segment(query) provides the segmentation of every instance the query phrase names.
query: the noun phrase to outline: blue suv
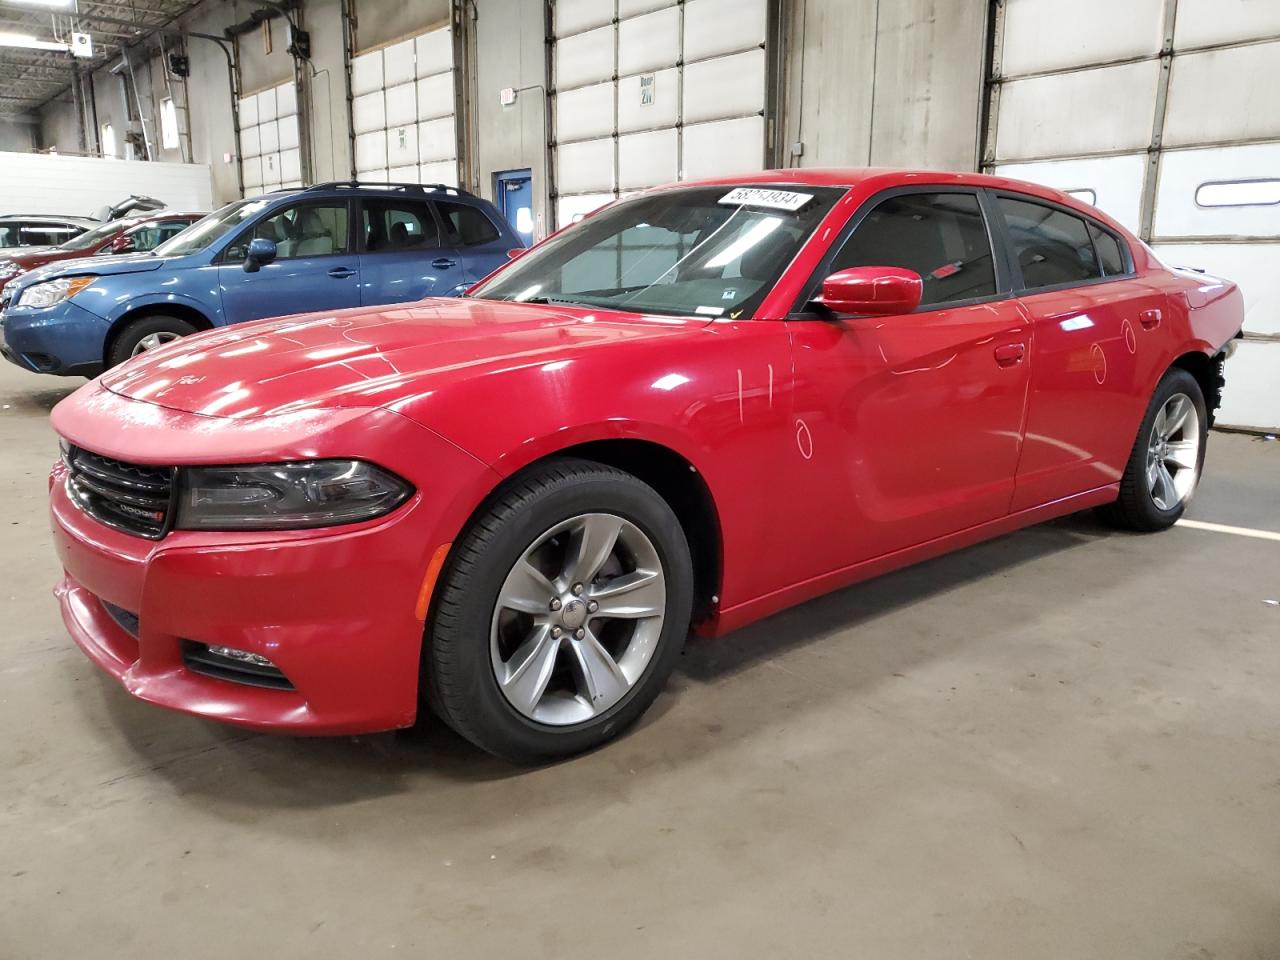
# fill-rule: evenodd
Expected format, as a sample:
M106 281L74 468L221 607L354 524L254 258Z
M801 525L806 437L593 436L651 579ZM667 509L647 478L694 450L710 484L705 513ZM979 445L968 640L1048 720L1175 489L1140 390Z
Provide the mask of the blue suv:
M334 183L281 191L229 204L145 255L86 258L37 269L10 282L0 300L0 354L28 370L52 374L92 376L146 350L199 330L278 315L415 301L430 296L455 296L504 262L524 242L491 203L464 191L442 185Z

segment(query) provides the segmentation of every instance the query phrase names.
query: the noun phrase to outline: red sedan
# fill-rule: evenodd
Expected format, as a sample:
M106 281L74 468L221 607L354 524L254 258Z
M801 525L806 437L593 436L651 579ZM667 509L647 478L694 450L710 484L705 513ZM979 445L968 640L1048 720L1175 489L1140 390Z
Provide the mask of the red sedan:
M294 733L352 733L411 725L422 702L484 750L525 761L571 754L614 737L658 695L691 628L713 636L847 584L1040 521L1092 507L1128 529L1159 531L1177 521L1197 485L1227 350L1242 324L1242 298L1233 283L1169 267L1108 216L1058 191L980 175L872 170L790 170L658 189L611 205L549 239L475 286L465 298L281 318L196 335L131 361L68 397L52 413L65 450L50 479L53 529L65 576L57 590L68 631L90 657L143 701L250 727Z
M16 250L5 256L0 256L0 291L17 276L50 263L99 255L147 252L203 217L202 213L161 211L149 215L117 219L97 226L57 246L35 247Z

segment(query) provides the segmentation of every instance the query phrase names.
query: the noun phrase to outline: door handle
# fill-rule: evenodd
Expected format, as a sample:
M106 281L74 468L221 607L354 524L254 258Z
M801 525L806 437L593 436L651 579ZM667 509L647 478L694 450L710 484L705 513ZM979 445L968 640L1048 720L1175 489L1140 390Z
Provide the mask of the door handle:
M1141 311L1139 315L1139 319L1143 328L1148 329L1154 329L1160 325L1162 318L1162 311L1157 308L1152 308Z
M353 269L345 267L335 267L328 271L328 276L338 279L344 279L355 275L356 271Z
M1022 361L1025 355L1025 345L1021 343L1005 344L995 348L994 353L996 362L1001 366L1012 366Z
M432 266L438 269L448 269L454 267L458 261L445 257L435 258L431 263Z

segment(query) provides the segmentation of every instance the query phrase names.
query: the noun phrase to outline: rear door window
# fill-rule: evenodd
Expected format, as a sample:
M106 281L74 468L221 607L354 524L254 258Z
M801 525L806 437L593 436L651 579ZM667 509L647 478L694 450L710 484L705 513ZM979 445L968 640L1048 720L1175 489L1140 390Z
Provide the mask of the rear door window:
M1084 219L1047 205L1000 196L998 203L1008 228L1012 252L1020 268L1024 288L1034 289L1089 281L1103 276L1088 225Z
M990 239L977 194L960 192L903 194L882 201L862 220L836 256L831 272L858 266L887 266L911 269L923 279L922 306L933 306L995 295L997 288Z
M364 251L370 253L399 252L422 249L435 249L441 246L440 230L429 206L425 203L370 199L363 200Z

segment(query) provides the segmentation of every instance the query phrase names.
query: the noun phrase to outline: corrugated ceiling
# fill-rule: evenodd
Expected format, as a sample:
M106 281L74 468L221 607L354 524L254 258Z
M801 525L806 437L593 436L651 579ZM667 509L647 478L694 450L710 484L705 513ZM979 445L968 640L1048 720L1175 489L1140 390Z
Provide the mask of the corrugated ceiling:
M41 40L68 41L72 30L89 33L93 38L94 59L73 59L69 53L0 46L0 118L29 116L39 106L62 93L70 85L75 65L84 70L92 70L117 58L122 48L139 43L199 4L199 0L79 0L75 14L21 5L10 0L0 0L0 32L32 35Z

